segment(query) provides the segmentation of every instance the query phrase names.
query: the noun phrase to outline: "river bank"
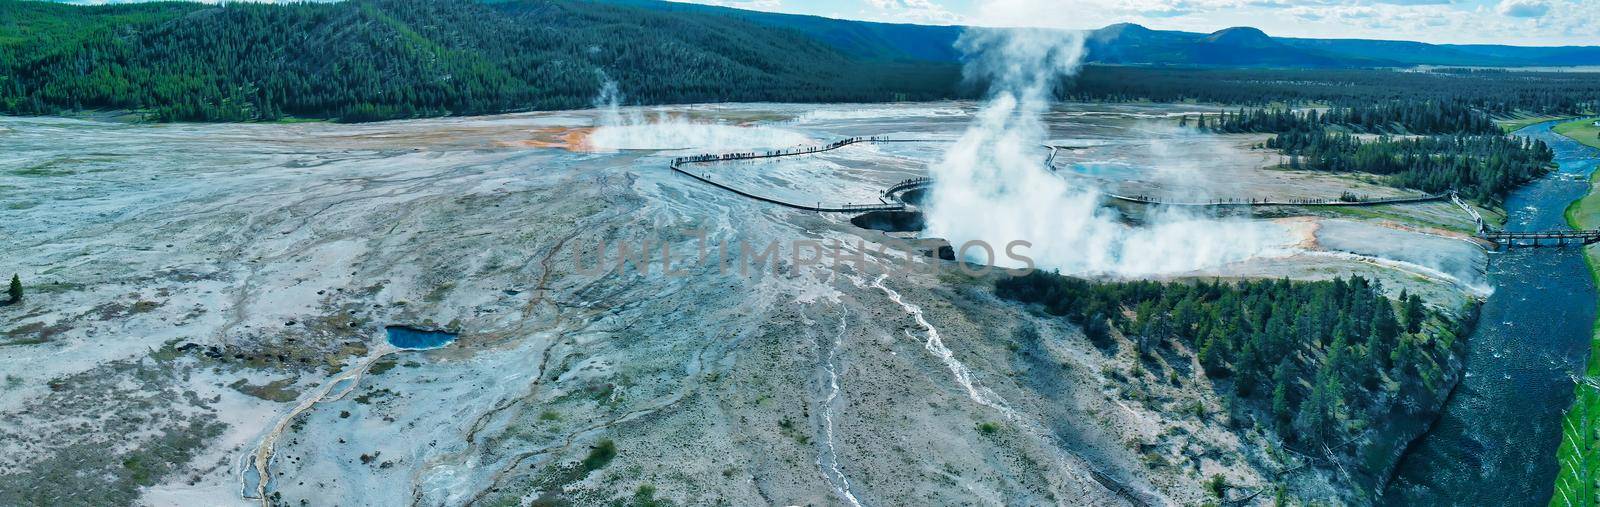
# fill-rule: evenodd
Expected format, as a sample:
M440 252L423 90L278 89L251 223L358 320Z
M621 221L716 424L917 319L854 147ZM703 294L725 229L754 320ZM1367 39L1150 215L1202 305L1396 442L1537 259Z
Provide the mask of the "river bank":
M1492 253L1488 271L1495 290L1482 307L1478 328L1468 340L1467 373L1432 430L1411 448L1378 504L1395 505L1542 505L1548 503L1560 467L1553 458L1562 442L1562 418L1573 401L1572 377L1582 370L1589 354L1596 295L1595 286L1579 249L1529 248ZM1517 190L1506 201L1508 231L1533 231L1564 227L1567 204L1587 194L1589 187L1580 177L1589 175L1595 165L1586 148L1551 131L1552 121L1523 129L1517 134L1546 142L1556 151L1557 171Z
M1550 506L1591 506L1597 503L1595 483L1596 473L1600 466L1600 432L1600 390L1587 381L1600 375L1600 326L1600 320L1596 320L1592 330L1590 344L1590 354L1584 369L1585 381L1577 382L1574 389L1574 400L1563 419L1562 441L1556 455L1560 468L1555 483ZM1568 206L1563 214L1569 226L1578 229L1589 229L1600 227L1600 180L1595 180L1600 174L1591 170L1589 179L1590 185L1588 193ZM1600 247L1590 246L1585 248L1585 261L1592 279L1600 285ZM1582 139L1567 125L1580 124L1589 120L1577 120L1555 126L1553 130L1592 147L1597 145L1597 141ZM1592 156L1600 156L1591 149Z
M1555 125L1552 130L1585 145L1596 148L1600 148L1600 120L1592 118L1586 118L1576 119Z

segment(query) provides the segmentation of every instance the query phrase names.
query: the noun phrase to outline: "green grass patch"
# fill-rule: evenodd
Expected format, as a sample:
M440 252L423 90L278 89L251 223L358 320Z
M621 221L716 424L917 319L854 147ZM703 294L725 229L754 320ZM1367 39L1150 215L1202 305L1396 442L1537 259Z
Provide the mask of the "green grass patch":
M1000 427L997 423L991 422L983 422L976 425L976 429L982 434L987 435L993 435L999 432Z
M381 400L386 397L393 397L396 393L385 388L369 391L353 399L358 403L365 405L370 404L375 400Z
M1593 507L1600 502L1596 495L1600 469L1600 389L1580 381L1575 387L1575 399L1562 421L1562 439L1556 455L1560 469L1555 480L1551 506ZM1598 172L1591 176L1591 190L1584 197L1570 204L1564 213L1568 224L1575 228L1593 228L1600 224L1600 180L1596 179ZM1585 370L1585 377L1600 378L1600 323L1598 319L1591 333L1591 351ZM1585 257L1592 278L1600 285L1600 247L1586 247Z
M617 449L613 440L609 439L601 439L591 450L590 452L581 463L581 468L585 474L603 468L611 462L615 457L617 453Z
M1600 148L1600 127L1594 124L1599 120L1591 119L1579 119L1554 126L1552 130L1591 147Z
M380 375L388 371L397 366L398 362L392 358L386 358L375 363L371 366L368 372L371 375Z
M655 498L656 489L653 485L647 484L638 486L632 498L623 501L619 500L612 503L614 505L619 505L629 507L664 507L673 505L671 502L664 499Z
M1534 114L1530 115L1529 116L1521 113L1503 118L1497 118L1493 121L1505 132L1510 133L1535 124L1550 121L1561 120L1571 118L1570 116L1543 116Z
M0 342L0 347L11 346L17 346L36 345L50 342L49 340L44 338L35 337L33 338L28 338L4 342Z
M273 120L262 123L286 124L309 123L325 123L327 120L316 118L307 118L286 116Z
M263 385L253 385L248 383L246 379L240 379L228 386L237 391L260 399L284 403L293 401L299 397L300 392L292 388L296 379L290 378L273 381Z
M1581 229L1589 229L1600 228L1600 190L1600 178L1600 170L1591 175L1591 191L1583 197L1569 204L1565 211L1565 218L1570 227Z

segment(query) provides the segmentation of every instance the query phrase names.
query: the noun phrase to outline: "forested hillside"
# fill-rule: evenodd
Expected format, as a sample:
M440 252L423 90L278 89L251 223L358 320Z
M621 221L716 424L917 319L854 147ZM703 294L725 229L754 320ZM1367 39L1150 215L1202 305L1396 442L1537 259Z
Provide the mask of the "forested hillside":
M1489 67L1549 67L1600 65L1600 46L1528 47L1497 45L1453 45L1403 41L1348 39L1311 39L1274 37L1250 27L1231 27L1208 33L1152 29L1133 23L1118 23L1087 32L1087 62L1109 64L1189 66L1337 68L1433 66ZM773 13L707 5L649 0L600 0L608 2L666 10L713 13L795 30L835 46L849 54L872 54L880 57L956 61L961 55L951 48L961 31L960 27L861 22L811 16Z
M1116 348L1115 333L1126 337L1148 363L1164 352L1193 351L1216 391L1233 399L1234 417L1274 429L1288 447L1308 456L1337 457L1362 469L1346 470L1365 476L1363 487L1387 481L1383 464L1391 443L1372 438L1374 426L1394 427L1407 418L1425 419L1442 404L1460 369L1459 357L1474 320L1457 320L1426 307L1420 297L1402 292L1396 300L1385 297L1378 283L1359 277L1310 282L1283 280L1181 283L1142 281L1101 283L1036 270L1030 275L997 279L995 291L1002 298L1039 306L1045 312L1078 324L1098 347Z
M1431 193L1454 191L1481 203L1492 204L1504 199L1512 190L1547 173L1555 153L1541 141L1498 135L1472 136L1434 136L1400 139L1384 136L1366 142L1346 133L1331 133L1319 129L1290 131L1268 140L1265 147L1276 149L1290 157L1289 168L1339 172L1361 172L1385 176L1393 186L1420 190Z
M1336 107L1321 111L1314 109L1296 111L1280 108L1247 110L1195 117L1192 126L1205 131L1228 133L1275 133L1262 147L1276 150L1287 156L1287 168L1337 172L1361 172L1383 176L1393 186L1435 193L1454 191L1484 204L1495 204L1513 189L1547 173L1555 153L1543 142L1505 136L1486 113L1453 100L1443 101L1397 101L1350 107ZM1363 140L1350 133L1384 134L1376 139ZM1411 138L1394 138L1388 134L1423 135ZM1192 125L1189 117L1179 119L1179 126Z
M848 54L871 59L896 61L960 62L961 54L955 47L955 43L963 31L963 27L868 22L748 10L702 4L655 0L599 0L607 3L670 11L698 13L737 18L761 24L794 30L834 47Z
M104 6L77 6L35 1L0 0L0 114L49 114L86 110L133 110L155 121L270 121L288 116L352 121L586 107L607 79L614 80L630 103L649 104L736 101L863 102L973 98L982 93L983 83L963 83L954 41L961 28L869 23L637 0L360 0L313 4L211 4L170 2ZM1562 114L1596 110L1600 81L1581 73L1442 70L1423 72L1370 69L1170 68L1090 65L1057 91L1061 98L1092 101L1194 101L1250 105L1363 105L1393 103L1397 109L1436 103L1490 113L1521 111ZM1205 44L1268 44L1259 31L1233 30ZM1091 43L1091 56L1112 49Z
M1354 107L1391 102L1428 102L1469 107L1483 112L1501 114L1522 111L1564 114L1600 110L1600 74L1573 72L1531 72L1495 70L1444 69L1428 72L1373 69L1289 69L1165 68L1090 66L1064 92L1067 97L1082 100L1136 101L1147 100L1166 102L1187 100L1259 106L1278 104L1299 105L1314 104Z
M128 109L146 111L155 120L270 120L288 115L353 121L420 116L584 107L591 102L604 79L614 79L625 96L642 103L729 101L876 101L937 99L951 96L960 71L955 63L908 65L851 58L829 46L792 31L721 16L653 10L567 0L530 0L489 4L462 0L359 0L337 3L296 5L163 3L92 7L0 0L0 111L13 114L49 114L65 109Z
M1342 127L1360 133L1391 134L1429 134L1496 135L1503 133L1487 114L1454 101L1397 101L1346 107L1335 107L1322 111L1315 109L1296 111L1281 108L1249 110L1241 109L1236 112L1223 112L1209 120L1202 114L1197 120L1197 127L1223 133L1278 133L1319 129L1330 126ZM1180 120L1187 124L1188 116Z

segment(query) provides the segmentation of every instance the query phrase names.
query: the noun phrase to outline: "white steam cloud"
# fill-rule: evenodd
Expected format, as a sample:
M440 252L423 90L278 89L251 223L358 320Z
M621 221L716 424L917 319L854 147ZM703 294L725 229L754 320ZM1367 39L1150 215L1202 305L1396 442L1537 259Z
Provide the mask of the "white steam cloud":
M652 115L638 109L625 110L620 106L621 96L615 81L605 80L594 105L600 112L596 129L587 139L589 147L601 150L664 150L693 149L699 152L721 152L754 149L787 147L813 143L812 139L798 132L768 127L750 127L691 121L682 115L669 115L665 110Z
M794 123L805 123L850 120L882 120L892 118L923 118L956 117L963 116L967 113L958 107L907 107L903 105L896 105L886 107L858 106L848 109L817 109L805 112L794 119Z
M1032 243L1027 252L1040 266L1074 274L1130 277L1196 271L1264 255L1288 254L1288 230L1272 223L1242 220L1220 220L1175 209L1155 210L1142 226L1125 225L1115 213L1102 206L1103 192L1086 184L1073 185L1044 167L1048 129L1042 117L1053 104L1053 90L1060 80L1076 72L1085 52L1081 32L1038 29L968 29L956 44L967 56L966 77L989 82L991 96L955 145L931 169L936 182L926 210L927 234L958 245L978 239L998 248L1018 239Z

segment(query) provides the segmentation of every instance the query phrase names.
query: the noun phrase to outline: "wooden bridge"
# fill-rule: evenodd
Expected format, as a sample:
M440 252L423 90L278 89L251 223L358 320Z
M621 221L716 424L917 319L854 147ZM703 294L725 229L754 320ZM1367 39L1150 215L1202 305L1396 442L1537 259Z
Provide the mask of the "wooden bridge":
M1594 244L1600 241L1600 230L1576 230L1572 229L1516 232L1494 229L1489 227L1481 215L1452 192L1450 199L1473 218L1477 226L1476 237L1489 243L1496 249L1507 248L1580 245Z
M1586 245L1600 242L1600 230L1556 230L1521 232L1491 230L1479 233L1479 237L1491 243L1498 248L1538 247L1549 246Z

